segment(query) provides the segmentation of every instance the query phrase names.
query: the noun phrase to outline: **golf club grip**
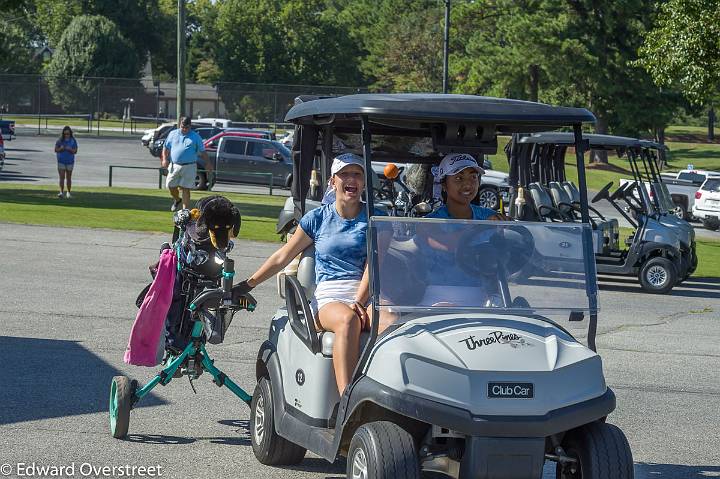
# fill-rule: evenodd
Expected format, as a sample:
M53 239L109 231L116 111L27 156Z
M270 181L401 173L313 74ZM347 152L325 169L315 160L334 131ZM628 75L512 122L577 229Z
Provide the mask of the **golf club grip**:
M225 258L223 270L223 274L222 283L223 292L227 294L231 294L233 285L233 277L235 272L234 267L234 260L229 258Z

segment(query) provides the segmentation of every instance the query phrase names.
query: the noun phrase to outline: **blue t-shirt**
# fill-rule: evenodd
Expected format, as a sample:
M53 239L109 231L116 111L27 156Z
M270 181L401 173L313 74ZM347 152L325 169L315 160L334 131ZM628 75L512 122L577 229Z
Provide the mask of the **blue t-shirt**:
M57 147L62 145L66 148L61 151L56 153L58 163L67 164L74 164L75 154L71 153L67 150L68 148L73 149L77 149L77 144L76 140L72 136L68 139L58 140L55 145Z
M498 212L489 208L488 208L470 204L472 211L473 215L472 220L485 220L494 215ZM443 206L427 215L425 216L428 218L433 218L452 219L452 218L446 205Z
M198 153L205 151L203 144L202 139L197 132L191 130L184 136L180 129L175 129L169 133L163 146L170 151L171 162L179 165L196 163Z
M366 212L364 207L355 219L345 219L338 214L334 202L315 209L307 213L300 219L299 227L314 241L315 251L315 262L316 284L323 281L361 279L364 271L367 255L366 238L368 223ZM381 211L376 210L375 215L383 215Z

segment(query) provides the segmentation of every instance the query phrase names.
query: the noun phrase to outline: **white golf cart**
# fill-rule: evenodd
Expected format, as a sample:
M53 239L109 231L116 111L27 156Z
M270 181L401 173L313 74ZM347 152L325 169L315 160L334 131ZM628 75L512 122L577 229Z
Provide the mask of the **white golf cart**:
M337 392L332 363L333 334L316 330L308 302L314 290L314 252L305 251L296 275L285 275L285 305L272 318L269 337L259 351L256 367L258 383L252 399L250 427L253 451L260 462L269 465L299 464L308 450L333 463L339 455L347 457L347 478L408 479L434 472L456 478L500 479L541 478L545 462L552 462L558 478L626 479L634 477L631 450L621 430L604 421L615 408L615 395L605 384L600 357L594 352L597 321L597 285L587 199L583 192L580 206L582 223L503 222L429 219L414 217L371 217L368 238L371 299L374 312L371 330L361 336L362 354L352 382L341 397ZM285 119L297 124L293 155L295 166L293 192L299 213L303 213L313 164L321 164L323 181L328 177L330 159L335 155L330 139L335 131L361 135L367 174L372 174L371 161L392 158L397 162L436 164L447 152L494 153L497 135L573 126L575 134L581 193L585 190L580 124L595 120L588 110L556 107L520 101L460 95L370 94L297 102ZM394 316L395 324L378 336L378 312ZM369 195L366 206L373 212L373 195ZM532 278L522 273L532 263Z

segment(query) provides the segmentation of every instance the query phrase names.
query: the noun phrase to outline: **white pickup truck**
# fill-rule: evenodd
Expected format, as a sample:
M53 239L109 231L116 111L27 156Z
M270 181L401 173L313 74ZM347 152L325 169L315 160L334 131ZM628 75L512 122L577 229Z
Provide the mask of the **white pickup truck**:
M688 169L682 170L676 173L662 173L662 178L667 187L673 202L676 206L676 215L688 220L691 216L696 198L696 194L700 187L707 178L720 178L720 172L693 169L692 165L688 165Z

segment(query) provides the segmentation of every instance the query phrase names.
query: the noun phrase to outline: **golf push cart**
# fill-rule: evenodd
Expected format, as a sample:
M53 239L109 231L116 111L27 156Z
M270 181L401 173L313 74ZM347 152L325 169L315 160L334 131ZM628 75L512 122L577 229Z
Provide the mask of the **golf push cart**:
M475 221L395 216L369 217L368 256L373 317L370 331L361 335L361 355L352 382L339 397L332 365L333 332L317 331L308 302L314 290L314 251L304 251L296 275L285 274L285 305L273 316L268 340L261 346L256 365L257 384L251 404L250 433L253 451L260 462L269 465L300 464L308 450L331 462L347 456L347 478L419 478L422 473L438 473L457 478L540 478L548 461L559 478L633 478L633 462L629 445L621 430L605 421L615 407L615 394L607 387L595 345L598 312L596 276L583 166L581 124L595 119L586 109L554 107L522 101L458 95L408 94L372 94L323 99L300 98L285 118L295 124L293 196L302 215L314 162L328 176L331 159L337 154L330 139L337 131L361 136L366 175L372 174L371 160L392 159L401 163L434 165L448 152L495 153L497 135L573 126L579 173L581 223ZM379 336L379 312L393 316L395 322ZM368 213L373 211L373 195L367 195ZM533 276L522 274L528 263L533 265Z
M625 241L626 249L620 247L618 222L614 219L608 220L592 206L590 220L593 231L593 244L598 274L637 276L643 290L652 293L666 293L689 276L697 266L694 231L689 223L676 217L673 211L674 206L658 172L653 151L658 144L631 138L591 134L583 136L590 148L614 151L627 158L633 175L633 180L619 182L620 186L612 193L613 183L609 183L592 198L592 203L607 200L633 228L633 232ZM522 136L515 136L507 151L511 170L511 179L519 186L511 200L512 216L526 220L560 222L580 222L580 191L572 182L567 180L565 172L565 153L575 142L573 133L545 132Z

